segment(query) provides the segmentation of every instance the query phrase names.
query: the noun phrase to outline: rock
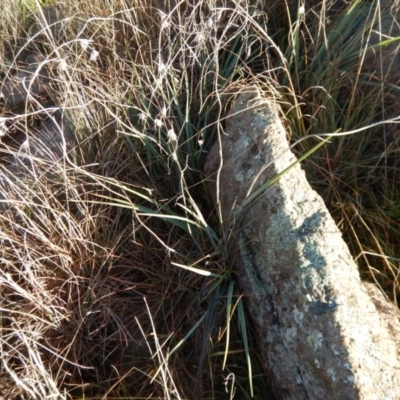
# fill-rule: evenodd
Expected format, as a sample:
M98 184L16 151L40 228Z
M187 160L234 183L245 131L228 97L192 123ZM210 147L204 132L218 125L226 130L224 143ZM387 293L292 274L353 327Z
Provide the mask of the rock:
M56 108L51 99L54 92L50 84L56 82L51 74L51 70L46 46L51 49L63 42L66 29L76 28L81 25L79 21L75 23L74 18L64 18L65 7L60 5L38 8L35 17L35 21L31 28L32 35L35 39L35 53L27 54L23 61L17 65L16 59L5 75L5 78L0 86L0 98L3 103L8 114L23 116L26 112L28 103L37 113L36 118L40 117L39 128L20 129L23 124L19 124L19 130L9 133L9 127L6 123L7 118L0 118L0 136L6 136L2 140L2 144L12 156L5 160L1 160L3 163L0 168L0 213L8 210L12 204L28 204L37 198L34 190L39 190L39 184L49 183L54 190L63 175L62 170L66 154L75 144L75 131L73 127L60 112L52 115L48 115L46 104L51 104L50 108ZM13 149L8 144L10 137L13 144ZM15 143L19 143L19 150L15 151ZM24 143L18 140L26 136Z
M53 115L42 121L40 127L29 133L28 137L19 150L13 154L14 161L2 166L0 174L0 212L6 212L15 201L20 202L25 204L35 200L35 185L42 184L46 181L51 182L51 186L54 191L57 186L60 186L60 180L63 175L63 170L65 161L65 157L74 145L75 139L75 133L72 125L65 120L61 115Z
M398 335L394 337L392 330L400 332L399 318L392 318L390 328L387 317L371 299L369 292L361 281L357 267L322 199L309 185L298 163L282 175L278 181L249 203L249 188L252 194L296 161L286 139L286 134L274 103L265 99L254 89L249 89L238 97L227 119L226 134L220 137L221 147L217 142L209 152L204 171L215 204L221 215L223 226L228 236L233 238L234 257L233 262L237 270L239 283L247 301L247 305L260 339L263 359L276 398L297 400L308 399L400 399L400 368Z
M393 341L397 343L397 349L398 357L400 360L400 336L399 323L400 313L399 309L389 302L385 298L382 293L374 284L367 282L363 282L364 285L381 318L386 325L389 333Z
M8 75L1 89L0 96L3 100L7 108L12 108L20 106L24 106L26 102L31 96L37 98L37 97L46 93L47 87L49 80L47 71L43 68L40 68L38 64L35 63L29 64L26 67L19 70L14 74Z
M59 114L56 116L51 116L41 121L41 125L30 133L28 140L24 145L19 154L19 157L21 157L29 155L29 158L33 157L50 160L54 162L59 162L65 155L67 150L70 150L75 138L75 134L72 125L63 117Z

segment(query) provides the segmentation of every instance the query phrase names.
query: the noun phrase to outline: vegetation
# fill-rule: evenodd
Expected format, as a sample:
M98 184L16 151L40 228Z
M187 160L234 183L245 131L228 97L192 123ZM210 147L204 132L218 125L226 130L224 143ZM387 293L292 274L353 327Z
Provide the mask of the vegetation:
M251 323L248 319L229 256L228 233L222 230L201 173L207 150L224 130L224 117L238 91L253 84L280 103L284 121L298 155L307 153L316 143L315 134L334 134L331 141L302 162L312 184L322 195L342 231L365 278L377 282L394 303L398 300L400 247L399 154L396 124L399 89L393 73L370 61L373 53L378 61L397 44L386 34L373 41L389 14L379 12L380 1L353 1L351 5L309 4L307 10L292 3L242 0L220 1L93 0L89 2L70 1L56 6L54 1L20 0L6 2L0 15L0 71L3 83L25 69L27 57L36 56L38 74L49 74L45 96L32 96L20 106L4 105L0 117L2 137L0 176L4 209L0 215L1 264L0 273L0 391L8 399L92 399L165 398L178 399L267 398L268 388ZM42 153L30 152L20 163L21 144L35 141L35 133L48 120L64 124L60 131L74 129L77 145L64 144L65 157L55 157L48 142L38 142Z

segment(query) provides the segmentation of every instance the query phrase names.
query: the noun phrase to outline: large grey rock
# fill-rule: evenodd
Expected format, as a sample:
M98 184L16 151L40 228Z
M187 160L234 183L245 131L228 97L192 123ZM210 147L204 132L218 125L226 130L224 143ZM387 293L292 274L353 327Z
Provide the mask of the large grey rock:
M246 204L249 188L254 184L251 194L297 160L289 148L285 132L273 103L261 97L255 89L239 95L227 120L226 132L209 152L204 171L216 206L220 210L227 237L233 237L234 259L239 281L261 341L263 359L277 399L367 399L400 399L400 361L398 349L400 326L396 312L390 318L377 307L386 300L378 297L374 303L367 289L361 282L358 270L340 233L320 196L310 187L300 166L296 165L252 202Z

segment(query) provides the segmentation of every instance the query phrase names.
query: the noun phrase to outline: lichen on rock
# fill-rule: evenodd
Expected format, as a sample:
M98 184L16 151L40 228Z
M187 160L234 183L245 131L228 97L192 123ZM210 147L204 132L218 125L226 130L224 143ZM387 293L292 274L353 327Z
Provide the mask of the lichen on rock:
M264 363L276 396L281 399L315 399L329 398L357 399L400 399L400 361L398 355L398 336L394 337L389 330L387 320L379 312L362 282L356 265L321 197L312 189L289 147L275 103L262 97L256 89L250 88L238 96L227 119L226 132L209 152L204 171L215 203L220 212L224 228L232 231L236 249L234 264L238 272L239 282L247 300L247 304L261 341ZM250 195L292 165L275 184L269 186L252 202L247 202ZM397 319L395 330L400 331L400 325Z

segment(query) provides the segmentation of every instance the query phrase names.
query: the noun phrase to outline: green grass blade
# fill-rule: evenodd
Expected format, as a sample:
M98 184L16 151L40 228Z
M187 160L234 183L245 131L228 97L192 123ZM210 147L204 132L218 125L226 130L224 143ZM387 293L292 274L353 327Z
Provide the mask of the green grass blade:
M253 382L252 369L250 353L249 342L247 333L246 318L244 310L242 298L239 300L238 307L238 312L239 324L240 328L245 349L247 363L248 371L248 376L250 388L250 394L252 398L254 393L253 386Z

